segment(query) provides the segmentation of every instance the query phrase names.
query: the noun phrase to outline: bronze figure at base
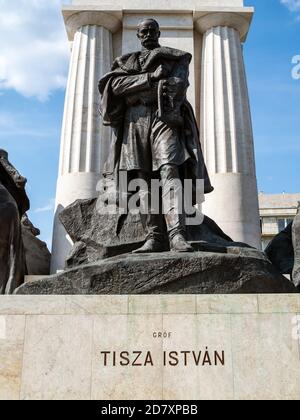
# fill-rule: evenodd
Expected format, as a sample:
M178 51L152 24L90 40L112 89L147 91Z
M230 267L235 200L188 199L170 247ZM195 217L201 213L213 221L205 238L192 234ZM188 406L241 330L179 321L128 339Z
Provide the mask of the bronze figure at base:
M26 270L25 257L22 236L21 218L29 208L29 201L25 191L26 179L21 176L8 160L8 155L6 151L0 149L0 294L10 294L24 282L24 277Z

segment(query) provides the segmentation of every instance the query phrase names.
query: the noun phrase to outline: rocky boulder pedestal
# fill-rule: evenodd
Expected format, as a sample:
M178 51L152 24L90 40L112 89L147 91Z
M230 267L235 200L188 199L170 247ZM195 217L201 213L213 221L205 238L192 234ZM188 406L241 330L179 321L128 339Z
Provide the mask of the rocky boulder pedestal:
M205 216L202 224L188 227L188 239L196 251L192 253L170 253L166 241L166 252L154 254L132 254L131 251L141 246L147 237L140 215L132 214L125 216L103 214L96 199L94 200L80 200L65 209L61 215L61 220L74 243L74 247L67 261L67 266L65 271L22 286L17 290L15 294L55 294L60 295L85 294L89 295L96 294L221 294L244 293L296 293L296 287L272 265L265 254L244 244L235 243L210 219Z
M47 244L39 239L40 231L39 229L35 228L28 218L25 214L22 219L22 237L24 246L26 262L27 270L27 274L32 276L37 275L49 275L50 271L51 254L47 248Z
M195 294L270 293L293 293L297 291L291 282L281 275L261 252L252 249L232 248L226 253L198 252L185 254L171 253L134 255L130 254L119 256L77 267L56 275L24 285L17 290L16 294L29 294L86 295L109 294L113 295L132 294Z

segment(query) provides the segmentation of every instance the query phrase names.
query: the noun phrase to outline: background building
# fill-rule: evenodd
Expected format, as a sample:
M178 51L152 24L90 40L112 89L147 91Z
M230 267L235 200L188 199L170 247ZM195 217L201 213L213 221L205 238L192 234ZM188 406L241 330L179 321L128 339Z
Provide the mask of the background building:
M262 245L264 250L272 238L286 227L293 220L297 213L298 204L300 203L300 194L269 194L259 193L259 204L261 220L262 234Z

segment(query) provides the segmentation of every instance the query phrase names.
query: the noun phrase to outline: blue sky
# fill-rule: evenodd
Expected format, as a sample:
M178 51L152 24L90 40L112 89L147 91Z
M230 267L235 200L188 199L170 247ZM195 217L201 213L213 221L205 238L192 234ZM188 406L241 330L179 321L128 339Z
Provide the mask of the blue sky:
M51 243L53 211L59 154L60 132L63 111L64 93L68 70L69 50L60 11L61 0L0 0L0 147L9 151L11 161L28 179L27 189L31 202L30 219L42 230L41 238ZM246 0L244 5L256 7L256 14L244 50L252 111L259 190L269 193L288 192L300 192L299 158L300 154L299 128L300 120L300 78L296 80L292 78L292 58L300 54L300 0Z

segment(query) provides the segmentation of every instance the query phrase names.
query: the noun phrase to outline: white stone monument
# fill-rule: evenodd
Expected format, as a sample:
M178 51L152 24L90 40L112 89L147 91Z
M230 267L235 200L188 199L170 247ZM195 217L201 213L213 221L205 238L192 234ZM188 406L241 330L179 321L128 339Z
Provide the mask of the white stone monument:
M176 400L299 400L300 392L300 315L300 294L288 295L250 295L121 296L0 296L0 400L96 400L99 414L101 401ZM133 366L133 351L143 352L137 363L143 363L146 353L150 351L153 365ZM112 366L112 353L108 359L108 363L104 364L102 351L117 352L117 366ZM130 356L131 364L120 366L119 351L127 351ZM224 363L215 363L214 351L223 356ZM168 355L164 364L164 354L170 355L171 351L174 357L172 366ZM188 352L186 365L181 351ZM207 350L210 359L204 359Z
M194 57L190 70L190 84L188 98L195 109L201 133L201 139L208 168L215 191L205 198L204 212L213 219L236 241L245 242L260 248L260 231L258 201L251 119L242 48L253 16L253 8L244 7L243 0L173 0L171 10L169 0L73 0L72 5L62 8L72 52L62 132L59 173L58 177L53 242L52 272L62 269L71 245L58 219L59 212L77 199L97 197L97 183L101 175L101 169L107 156L111 132L102 125L98 111L100 100L97 88L98 79L109 70L114 57L139 49L136 33L137 24L143 18L150 16L158 20L162 33L161 44L190 52Z

